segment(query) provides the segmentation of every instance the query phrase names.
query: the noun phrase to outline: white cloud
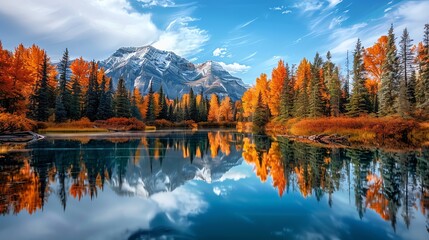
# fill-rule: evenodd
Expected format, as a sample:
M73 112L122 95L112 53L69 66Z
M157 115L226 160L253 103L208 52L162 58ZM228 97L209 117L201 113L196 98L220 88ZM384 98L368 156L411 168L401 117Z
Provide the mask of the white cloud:
M238 171L239 170L232 169L231 170L225 173L219 180L221 182L225 181L226 180L232 180L237 181L249 177L246 173Z
M323 2L318 0L304 0L294 4L293 7L299 9L304 12L311 12L322 9L323 5Z
M288 14L293 12L290 10L286 10L281 13L283 14Z
M63 1L39 0L22 0L18 1L0 0L0 17L6 20L8 24L0 24L0 30L5 47L12 48L19 42L29 45L34 43L47 50L54 59L60 56L67 46L72 56L82 56L88 59L101 59L108 56L121 46L143 46L153 43L156 47L166 50L172 50L185 56L197 53L202 50L202 46L208 41L209 37L206 31L190 25L195 19L187 17L180 17L175 20L165 29L160 29L153 23L151 14L137 12L131 5L128 0L85 0Z
M248 71L251 67L246 65L244 65L237 63L227 64L223 62L219 62L220 65L227 71L232 74L239 73L244 73Z
M329 4L328 7L328 8L332 8L341 3L343 0L327 0Z
M147 8L159 6L160 7L170 7L175 5L175 3L173 1L169 0L136 0L139 2L143 3L142 6L143 7Z
M387 7L384 11L385 13L390 11L391 10L393 9L390 7L388 9Z
M159 38L153 45L155 47L163 50L175 52L177 54L185 57L193 55L202 51L203 50L203 46L210 38L207 31L194 26L189 26L189 23L196 21L197 19L189 17L180 17L172 21L164 32L162 32Z
M221 57L222 58L226 56L227 56L228 53L227 48L217 48L213 51L212 55L213 53L213 56L217 57Z
M337 16L339 17L334 17L331 21L329 27L329 29L332 29L336 27L342 25L340 24L349 18L342 16Z

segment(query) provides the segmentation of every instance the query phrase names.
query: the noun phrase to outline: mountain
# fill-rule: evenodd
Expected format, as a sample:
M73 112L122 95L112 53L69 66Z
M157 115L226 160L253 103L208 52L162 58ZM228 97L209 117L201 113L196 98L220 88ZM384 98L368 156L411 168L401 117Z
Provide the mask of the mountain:
M228 95L233 100L238 100L246 90L246 86L241 79L233 76L228 72L217 62L211 61L196 65L181 57L172 52L159 50L151 46L143 47L126 47L118 49L115 53L104 61L100 62L100 66L105 68L107 76L112 77L115 83L122 77L125 79L127 88L130 89L136 87L144 94L148 93L150 82L154 83L152 88L156 91L162 86L165 93L171 98L179 97L185 93L188 93L192 86L194 92L199 93L202 89L206 96L210 94L215 93L222 97Z

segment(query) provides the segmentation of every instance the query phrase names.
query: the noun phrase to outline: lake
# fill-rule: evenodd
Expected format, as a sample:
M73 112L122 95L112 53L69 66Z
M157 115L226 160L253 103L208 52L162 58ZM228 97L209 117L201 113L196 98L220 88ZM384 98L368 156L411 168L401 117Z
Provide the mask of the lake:
M106 136L100 135L51 135L45 139L16 150L0 153L0 239L249 239L429 239L429 148L424 148L418 151L388 151L377 149L347 149L318 147L281 138L276 141L263 136L256 136L228 131L159 131L144 134L118 133Z

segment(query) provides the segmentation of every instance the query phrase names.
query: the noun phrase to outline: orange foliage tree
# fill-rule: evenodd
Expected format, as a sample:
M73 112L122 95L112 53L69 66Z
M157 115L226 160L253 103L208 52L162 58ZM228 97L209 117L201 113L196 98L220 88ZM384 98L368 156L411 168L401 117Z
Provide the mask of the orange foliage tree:
M285 79L287 75L288 74L284 63L283 60L279 60L277 67L273 69L272 74L271 80L269 83L269 98L268 105L270 109L271 113L274 117L278 116L280 113L280 100L281 94L285 80Z

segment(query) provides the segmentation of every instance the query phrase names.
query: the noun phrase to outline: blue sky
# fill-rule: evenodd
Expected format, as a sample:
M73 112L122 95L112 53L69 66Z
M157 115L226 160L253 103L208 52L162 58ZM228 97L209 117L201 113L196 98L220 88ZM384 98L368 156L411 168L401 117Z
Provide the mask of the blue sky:
M28 46L34 43L47 50L53 61L57 61L67 46L73 58L81 56L87 59L103 60L120 47L152 45L163 50L173 51L195 63L199 63L209 60L220 61L225 68L251 85L261 72L269 73L280 58L291 64L298 63L304 57L312 59L317 51L324 56L329 49L332 53L334 62L344 65L347 50L352 51L357 38L362 38L364 46L371 46L378 37L386 33L389 27L393 22L398 38L406 26L415 42L421 41L424 24L429 22L429 1L385 0L239 0L77 0L70 1L31 0L0 0L0 39L6 48L11 50L20 42Z

